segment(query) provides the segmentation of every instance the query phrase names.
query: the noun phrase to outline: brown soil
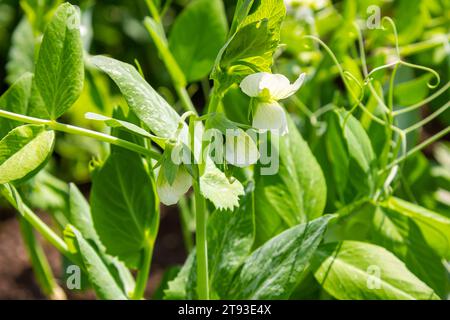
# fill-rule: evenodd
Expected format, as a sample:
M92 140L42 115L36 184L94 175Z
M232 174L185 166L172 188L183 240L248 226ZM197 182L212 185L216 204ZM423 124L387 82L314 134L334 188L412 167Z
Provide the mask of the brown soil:
M41 292L37 284L22 241L19 229L19 224L13 211L8 211L0 210L0 299L47 299ZM165 270L171 266L184 263L186 255L182 239L178 216L175 210L162 211L159 239L157 241L154 253L151 274L146 293L146 297L150 298L152 294L158 287ZM40 238L52 268L57 278L61 275L61 257L57 251L46 242ZM95 299L95 295L91 292L76 293L65 289L68 299ZM44 221L49 222L48 216L41 215Z

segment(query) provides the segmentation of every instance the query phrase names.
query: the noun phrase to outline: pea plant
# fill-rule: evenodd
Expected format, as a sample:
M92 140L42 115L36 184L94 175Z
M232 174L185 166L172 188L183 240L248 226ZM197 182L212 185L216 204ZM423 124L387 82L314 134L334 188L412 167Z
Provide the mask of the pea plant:
M448 118L448 35L439 19L413 27L404 15L407 1L393 3L394 19L377 12L379 1L345 1L334 5L326 1L238 0L228 18L223 0L194 0L181 9L169 26L165 19L172 1L141 1L151 16L138 23L170 80L175 96L151 87L138 59L133 65L105 55L91 55L85 14L79 7L58 1L46 1L35 9L33 0L21 2L26 14L14 33L8 65L9 89L0 97L0 194L18 213L22 234L38 283L49 298L65 297L36 238L38 233L62 254L66 265L77 267L99 299L143 299L151 270L152 260L159 230L161 207L178 205L188 256L183 266L166 272L158 299L446 299L449 292L450 218L448 194L450 149L444 138L449 133ZM100 146L91 160L83 162L91 177L88 201L78 187L56 178L50 169L60 138L70 136L98 141ZM86 93L99 96L95 83L108 81L121 94L102 109L82 110L85 126L64 122L85 100ZM437 0L428 6L419 1L415 6L432 17L445 10ZM414 57L434 52L436 69ZM51 215L53 224L45 223L34 209L44 210ZM429 123L437 124L428 136L418 134ZM205 93L201 99L194 99L193 89ZM421 33L434 35L420 42Z

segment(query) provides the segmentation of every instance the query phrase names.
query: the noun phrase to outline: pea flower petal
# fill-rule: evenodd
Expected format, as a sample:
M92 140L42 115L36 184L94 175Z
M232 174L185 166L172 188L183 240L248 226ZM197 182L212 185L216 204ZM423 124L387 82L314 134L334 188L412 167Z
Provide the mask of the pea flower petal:
M270 103L262 103L258 104L256 111L253 118L253 127L265 131L269 130L278 132L279 135L282 136L288 133L287 118L284 110L279 103L275 102Z
M258 161L259 157L259 153L256 144L250 136L241 129L236 130L228 130L226 136L226 149L225 158L227 162L235 166L243 168L254 164Z
M305 79L305 73L301 74L297 80L292 84L290 84L290 80L283 75L279 74L272 74L264 72L252 74L243 79L240 85L241 88L244 93L251 97L278 101L289 97L299 90ZM269 92L267 98L265 91Z
M162 203L169 206L178 203L179 199L188 191L192 184L192 179L191 175L187 172L185 168L181 166L178 170L174 181L171 186L168 181L164 175L163 170L159 170L157 181L157 192Z

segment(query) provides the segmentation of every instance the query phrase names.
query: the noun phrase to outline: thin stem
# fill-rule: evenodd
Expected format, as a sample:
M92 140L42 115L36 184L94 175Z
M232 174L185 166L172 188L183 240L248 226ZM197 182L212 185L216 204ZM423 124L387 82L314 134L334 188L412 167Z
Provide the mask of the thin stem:
M207 112L209 114L216 112L219 106L222 99L222 96L218 94L216 89L216 85L215 85L212 90Z
M348 90L355 101L358 101L358 99L348 83L347 78L341 65L332 51L322 40L314 36L313 36L308 35L303 37L306 38L311 39L318 42L325 50L331 58L334 63L338 69L340 75L342 79L347 90ZM382 125L386 125L385 121L379 118L374 115L360 102L358 105L372 120Z
M64 292L58 285L55 279L46 256L40 244L37 240L32 227L22 216L19 219L21 233L32 265L35 276L44 294L51 299L61 300L62 299L66 299Z
M430 96L422 101L408 107L403 108L394 112L393 115L395 116L412 111L430 102L435 99L439 96L444 93L449 89L450 85L450 81L440 89Z
M207 244L207 240L206 236L207 232L207 217L205 207L205 201L200 192L200 186L199 181L194 181L193 185L195 197L196 217L196 239L197 261L197 284L198 296L200 300L209 300L209 282L208 267Z
M415 54L431 49L440 45L446 44L450 39L450 34L446 34L448 35L444 35L441 37L437 37L433 39L406 45L400 48L400 53L403 57Z
M195 173L193 181L193 185L195 201L196 232L196 245L197 267L197 284L198 298L201 300L209 300L209 281L208 262L207 239L207 216L205 199L203 197L200 190L200 174L199 165L197 164L193 160ZM195 150L195 118L190 118L189 128L191 140L191 150ZM203 155L203 144L201 149L199 163L204 162L201 158Z
M380 158L380 167L385 167L389 160L389 156L391 149L391 143L393 135L393 131L392 129L394 116L392 115L393 111L393 99L394 85L396 73L398 69L398 64L396 64L393 71L390 81L388 99L387 120L389 124L386 128L386 142L383 148Z
M153 253L154 245L154 240L150 240L144 248L142 263L139 269L138 276L137 274L135 289L132 296L132 300L139 300L143 299L149 276Z
M1 117L29 124L44 125L53 130L92 138L107 143L118 146L154 159L159 159L161 155L157 152L143 147L125 140L109 135L95 131L70 125L59 123L54 121L36 118L22 115L3 110L0 109L0 117Z
M197 112L193 104L188 92L187 93L186 87L178 84L174 83L175 91L176 89L177 94L179 97L184 109L187 111L189 111L194 112L197 116Z
M189 205L187 200L186 197L182 197L179 202L179 208L181 224L183 236L184 244L187 252L190 253L192 250L194 246L193 245L193 241L190 224L192 214L191 216Z
M406 129L404 129L405 134L407 134L427 124L434 119L447 110L450 105L450 102L447 102L446 104L424 119L420 121Z
M154 0L145 0L147 6L152 16L158 24L162 22L161 21L158 9L157 8L153 1Z
M392 168L394 166L406 160L411 156L421 150L425 148L429 145L433 143L443 137L450 132L450 127L447 127L447 128L441 131L428 139L424 141L420 144L413 148L409 151L403 156L399 158L383 170L388 170Z

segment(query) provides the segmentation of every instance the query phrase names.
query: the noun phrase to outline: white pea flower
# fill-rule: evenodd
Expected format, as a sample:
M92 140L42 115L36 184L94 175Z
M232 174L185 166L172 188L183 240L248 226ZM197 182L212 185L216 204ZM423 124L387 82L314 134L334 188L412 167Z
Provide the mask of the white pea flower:
M227 130L226 135L226 149L225 158L227 162L235 166L243 168L254 164L258 161L259 157L259 152L256 144L249 134L248 134L241 129L234 130Z
M270 130L278 130L280 135L285 135L288 131L286 115L284 110L277 101L288 98L297 92L303 84L305 77L305 73L302 73L296 81L292 84L284 75L278 74L272 74L263 72L250 75L243 79L240 85L243 92L247 95L258 100L253 120L253 127L263 131Z
M192 184L192 178L190 174L186 170L183 166L179 166L178 170L174 180L171 185L164 174L164 170L161 168L159 171L157 181L157 192L162 203L169 206L178 203L179 199L189 190Z

